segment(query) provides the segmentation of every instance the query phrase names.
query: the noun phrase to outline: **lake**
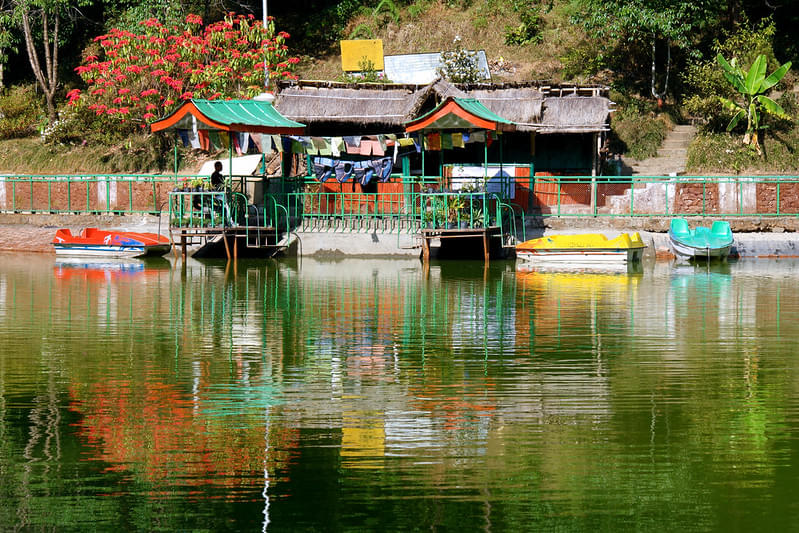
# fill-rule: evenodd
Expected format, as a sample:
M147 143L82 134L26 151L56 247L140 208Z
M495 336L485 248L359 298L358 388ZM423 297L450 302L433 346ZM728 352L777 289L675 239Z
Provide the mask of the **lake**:
M434 262L427 267L417 260L292 259L246 262L227 267L224 262L61 264L48 255L3 254L0 265L0 530L233 530L256 531L471 530L620 531L797 530L799 456L799 261L746 260L708 267L648 262L635 273L517 272L513 263Z

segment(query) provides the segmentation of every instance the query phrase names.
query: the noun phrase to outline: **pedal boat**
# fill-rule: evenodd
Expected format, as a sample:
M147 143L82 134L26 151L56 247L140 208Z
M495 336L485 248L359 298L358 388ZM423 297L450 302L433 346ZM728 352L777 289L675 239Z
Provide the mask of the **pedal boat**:
M171 244L168 238L160 234L119 231L106 231L95 228L85 228L77 235L73 235L69 229L59 229L52 242L54 246L57 257L94 257L117 258L131 258L149 256L162 256L170 250Z
M554 235L526 241L517 245L516 250L517 257L532 264L569 266L577 268L586 267L594 267L606 265L623 265L640 261L645 247L638 232L631 234L624 233L611 240L602 234Z
M724 259L729 256L734 240L729 223L725 221L715 221L710 228L703 226L698 226L694 229L690 229L687 220L680 218L675 218L670 222L669 236L670 244L673 251L678 258L689 259L702 259L706 260L719 259Z

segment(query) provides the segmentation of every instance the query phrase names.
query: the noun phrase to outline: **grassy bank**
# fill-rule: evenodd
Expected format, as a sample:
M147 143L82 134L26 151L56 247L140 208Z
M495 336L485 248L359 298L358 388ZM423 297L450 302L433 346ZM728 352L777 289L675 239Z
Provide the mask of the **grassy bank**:
M799 127L787 131L766 133L762 143L764 155L760 156L752 149L742 145L742 138L741 134L715 133L699 133L689 148L686 170L686 174L749 174L760 175L772 173L777 174L797 174L799 170L799 151L795 150L799 143Z
M70 146L43 144L39 136L14 139L0 140L0 172L12 174L82 174L127 173L171 173L174 169L174 154L172 150L159 151L156 145L143 136L131 138L128 142L116 146L86 145ZM196 151L179 149L179 173L194 174L203 162L215 156Z

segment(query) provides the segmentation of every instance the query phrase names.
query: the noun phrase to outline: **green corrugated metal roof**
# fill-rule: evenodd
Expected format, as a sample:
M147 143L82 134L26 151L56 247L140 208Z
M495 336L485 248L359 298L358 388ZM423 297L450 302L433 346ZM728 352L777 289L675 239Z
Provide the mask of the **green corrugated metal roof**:
M288 119L275 110L270 102L255 100L210 100L192 99L182 105L172 113L151 125L154 131L169 128L183 128L187 126L188 114L195 115L198 111L203 117L196 117L201 123L203 118L225 127L220 129L228 129L236 131L264 131L275 130L275 133L282 132L301 133L305 125ZM196 107L197 112L190 108L189 103ZM212 127L203 129L216 129Z
M436 113L450 101L453 101L463 110L477 118L494 123L511 126L515 123L498 115L489 109L477 99L471 98L461 98L453 97L445 100L428 113L405 123L406 126L422 122ZM425 130L464 129L474 128L476 126L466 118L450 113L424 127Z
M513 122L498 115L489 109L477 99L471 98L453 98L462 108L470 113L486 120L489 120L505 124L513 124Z

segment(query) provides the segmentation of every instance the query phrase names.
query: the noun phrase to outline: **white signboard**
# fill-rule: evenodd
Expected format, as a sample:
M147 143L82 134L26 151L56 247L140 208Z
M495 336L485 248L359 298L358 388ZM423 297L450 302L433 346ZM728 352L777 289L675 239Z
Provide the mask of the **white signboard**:
M487 170L488 182L487 180L485 189L487 193L496 193L503 197L513 199L515 196L515 171L516 167L512 165L503 165L502 167L493 165L488 165ZM453 190L461 190L465 185L480 186L482 185L486 170L483 166L471 165L466 166L452 165L452 171L451 186Z
M394 83L421 84L427 84L433 82L438 76L437 70L442 66L441 52L431 53L384 56L384 69L386 77ZM478 67L485 81L491 79L485 51L481 50L476 52Z

